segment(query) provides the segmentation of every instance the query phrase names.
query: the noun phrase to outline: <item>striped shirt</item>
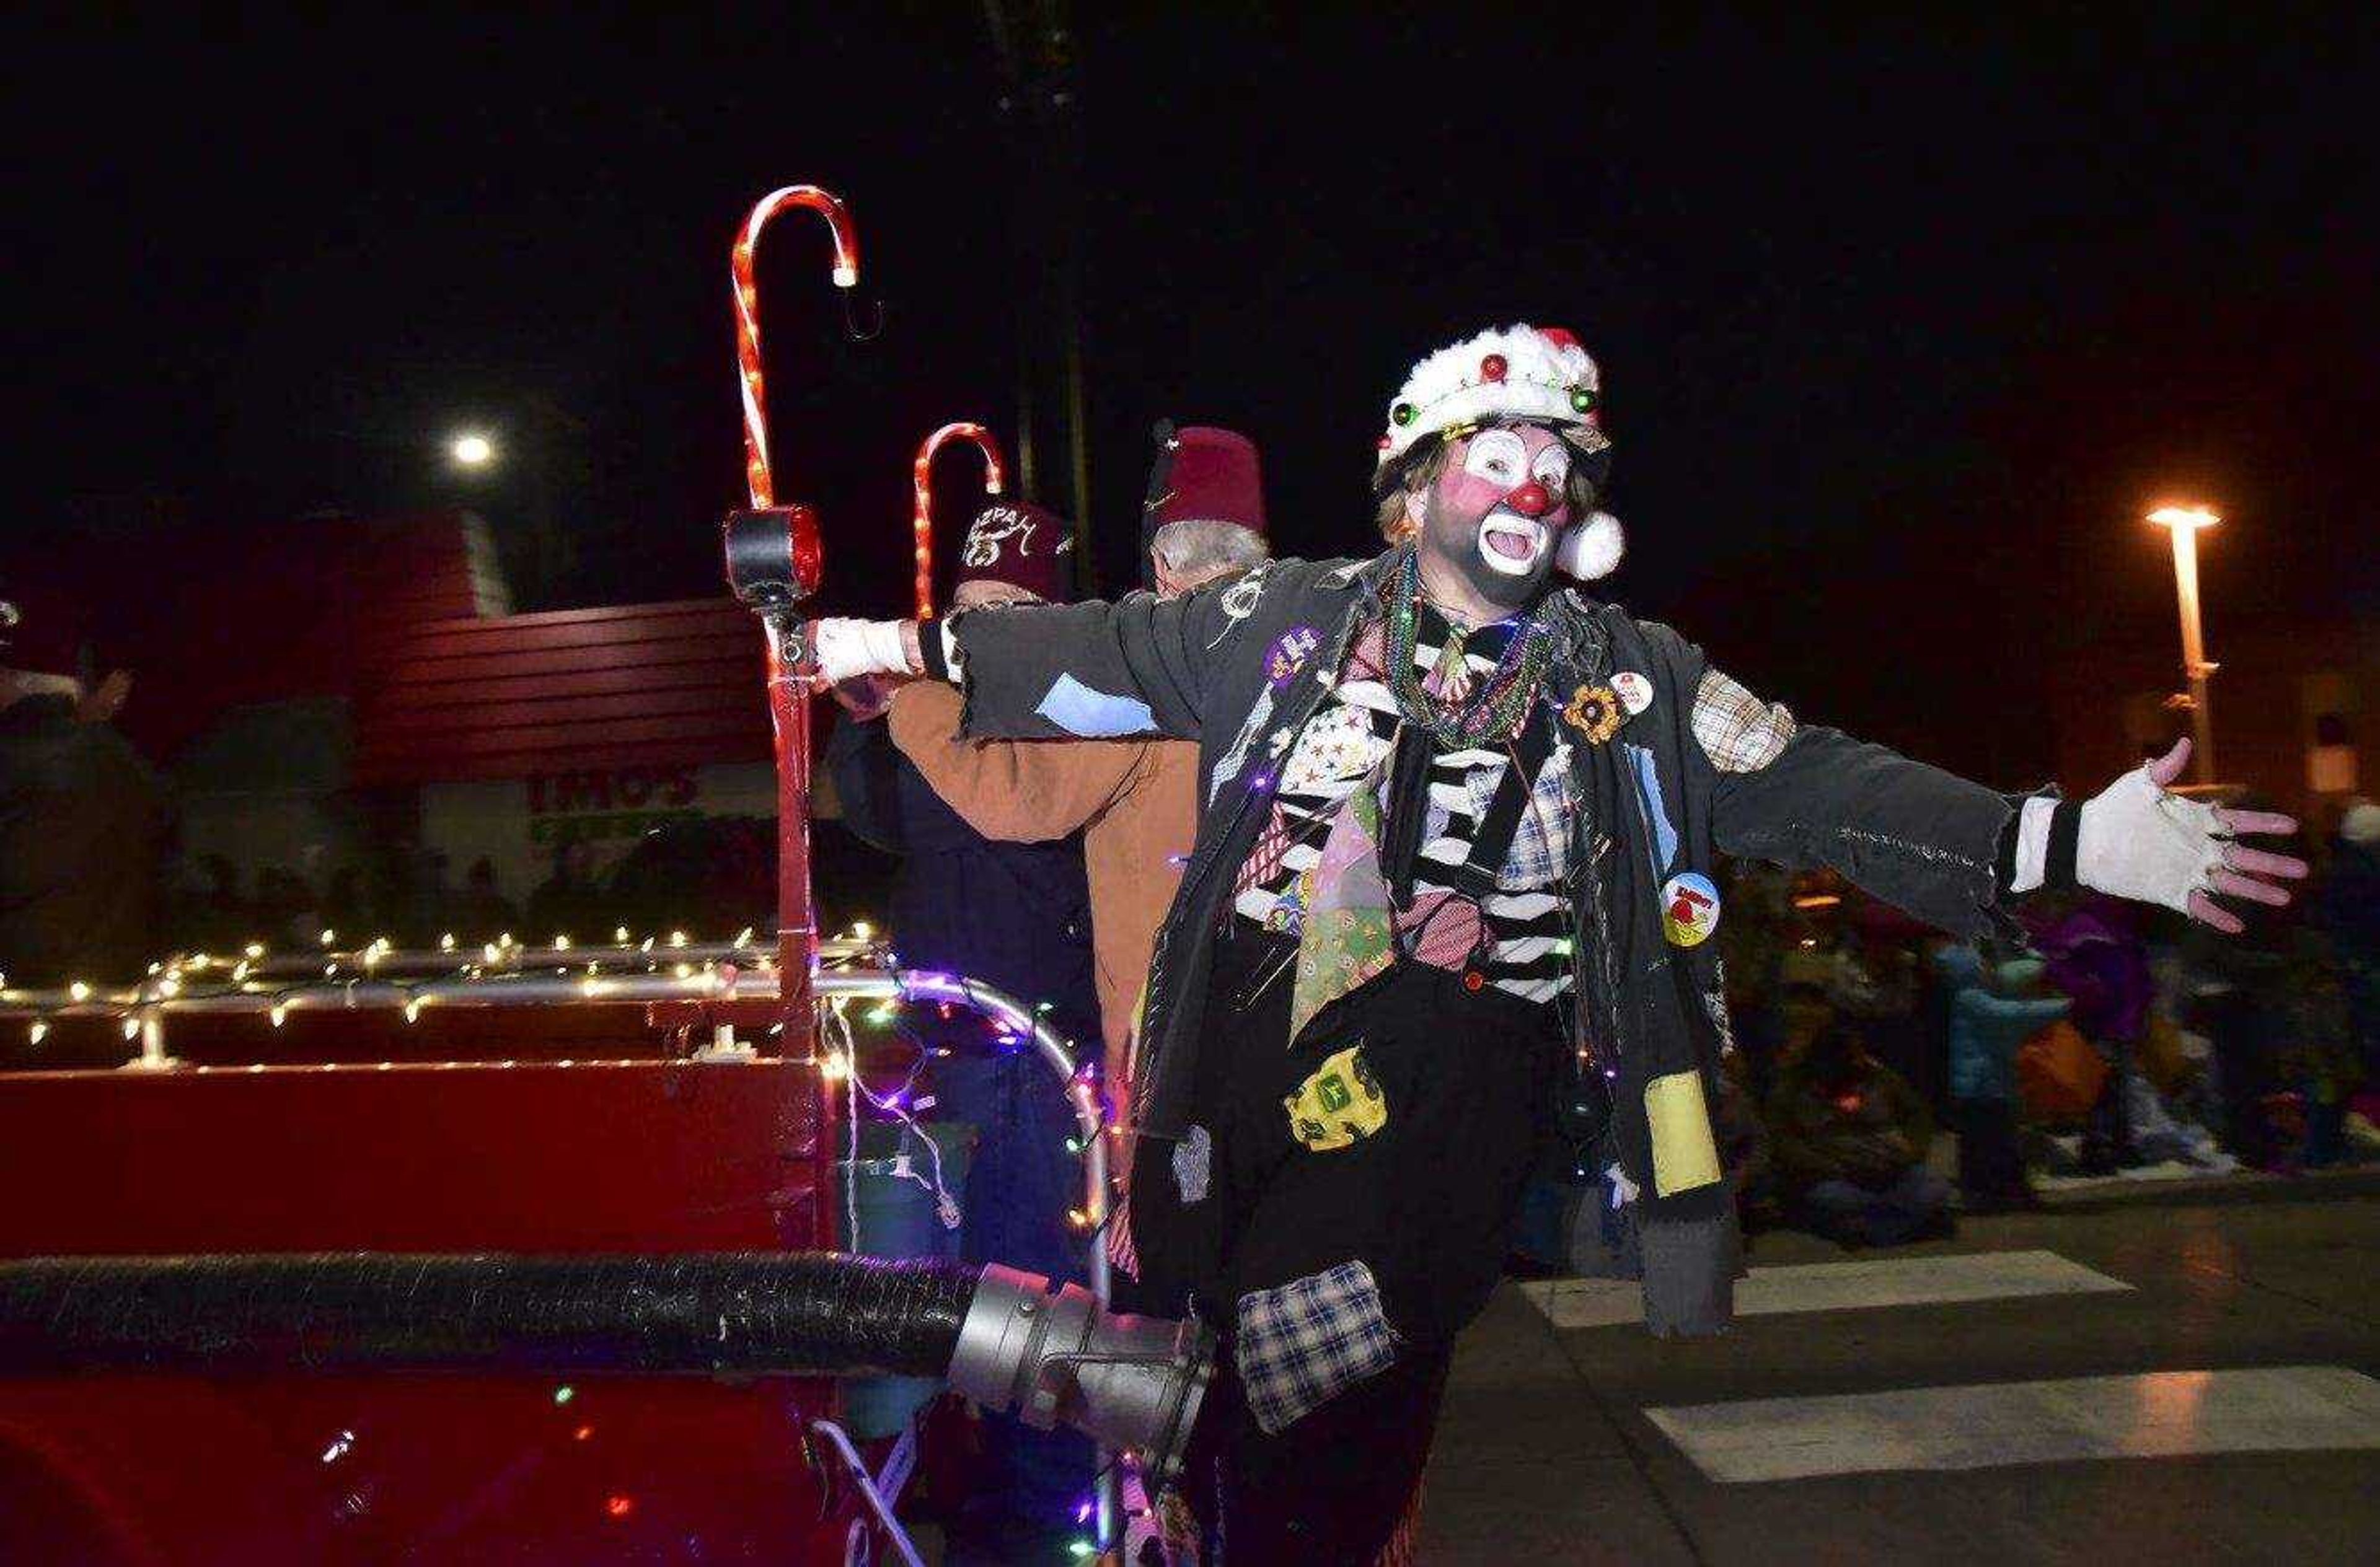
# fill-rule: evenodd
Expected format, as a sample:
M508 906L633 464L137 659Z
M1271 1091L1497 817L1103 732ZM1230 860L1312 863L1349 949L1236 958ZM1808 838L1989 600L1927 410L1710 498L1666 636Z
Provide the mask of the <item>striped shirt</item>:
M1533 785L1495 886L1476 913L1433 868L1463 865L1512 758L1504 749L1441 748L1429 770L1429 802L1415 877L1416 908L1446 900L1409 938L1420 958L1447 967L1476 967L1496 987L1527 1000L1548 1003L1572 987L1569 913L1560 886L1568 871L1567 825L1575 812L1567 741L1557 741ZM1357 639L1329 695L1286 751L1269 820L1235 880L1234 912L1278 932L1294 933L1312 887L1300 879L1318 863L1330 824L1353 790L1378 767L1378 788L1386 795L1384 760L1393 748L1401 715L1386 677L1384 624L1376 620ZM1425 676L1437 666L1449 628L1445 621L1425 604L1416 638L1415 666ZM1475 681L1485 681L1510 631L1503 625L1472 633L1464 652ZM1548 723L1550 709L1541 696L1530 722ZM1479 917L1484 917L1485 962L1469 962L1482 935Z

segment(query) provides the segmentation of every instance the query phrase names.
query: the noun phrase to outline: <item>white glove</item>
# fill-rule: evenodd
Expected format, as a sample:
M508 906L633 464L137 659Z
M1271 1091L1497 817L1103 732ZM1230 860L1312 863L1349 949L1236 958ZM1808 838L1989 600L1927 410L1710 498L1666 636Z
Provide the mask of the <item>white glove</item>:
M2191 750L2185 739L2164 757L2125 775L2082 807L2075 844L2075 879L2082 886L2111 896L2160 904L2232 934L2245 927L2208 896L2211 892L2274 906L2287 905L2290 893L2259 877L2299 879L2308 874L2303 861L2241 847L2229 839L2240 833L2285 834L2296 831L2297 822L2283 814L2217 808L2168 792L2166 787L2180 777Z
M897 621L868 621L846 618L829 618L812 621L808 629L815 676L820 684L836 684L862 674L920 674L908 657L904 633L907 622Z

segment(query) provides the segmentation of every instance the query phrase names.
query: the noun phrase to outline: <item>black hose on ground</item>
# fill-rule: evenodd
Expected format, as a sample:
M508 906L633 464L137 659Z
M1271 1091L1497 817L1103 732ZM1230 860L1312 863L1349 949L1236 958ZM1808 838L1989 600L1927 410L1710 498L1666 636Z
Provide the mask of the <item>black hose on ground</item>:
M0 1375L107 1370L407 1369L544 1372L760 1372L945 1374L982 1272L974 1266L818 1253L723 1253L631 1257L320 1253L259 1256L47 1258L0 1262Z

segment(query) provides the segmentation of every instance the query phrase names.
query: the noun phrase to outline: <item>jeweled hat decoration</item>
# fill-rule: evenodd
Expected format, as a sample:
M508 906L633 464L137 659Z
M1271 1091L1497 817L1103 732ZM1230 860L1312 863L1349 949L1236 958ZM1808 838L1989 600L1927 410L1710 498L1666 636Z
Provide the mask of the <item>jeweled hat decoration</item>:
M1572 331L1516 323L1440 349L1417 362L1389 407L1387 427L1378 440L1375 492L1386 494L1413 449L1428 439L1451 439L1490 422L1525 421L1560 428L1571 445L1586 455L1607 452L1611 444L1601 429L1600 373ZM1618 519L1599 510L1567 531L1557 549L1556 567L1581 581L1609 575L1621 560L1624 541Z
M1570 331L1517 324L1500 331L1491 330L1432 354L1416 363L1390 406L1387 427L1378 442L1380 469L1386 471L1424 438L1451 435L1495 420L1536 420L1594 433L1572 437L1584 449L1596 452L1609 445L1600 433L1600 386L1598 369Z

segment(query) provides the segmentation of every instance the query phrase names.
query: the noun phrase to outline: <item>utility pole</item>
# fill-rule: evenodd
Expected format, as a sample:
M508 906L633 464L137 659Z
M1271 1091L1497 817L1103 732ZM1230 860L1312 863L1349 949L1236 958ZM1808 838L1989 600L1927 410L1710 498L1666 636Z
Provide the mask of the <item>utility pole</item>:
M1097 558L1092 542L1084 338L1081 304L1084 148L1079 116L1078 51L1065 0L985 0L985 14L1000 73L998 106L1007 132L1014 194L1010 213L1018 360L1015 442L1019 494L1043 500L1061 484L1075 533L1076 572L1083 589L1097 592Z

